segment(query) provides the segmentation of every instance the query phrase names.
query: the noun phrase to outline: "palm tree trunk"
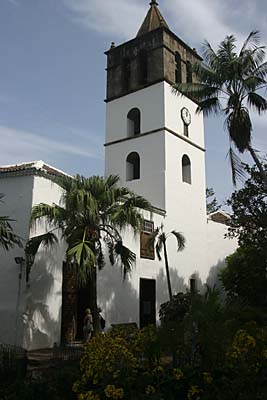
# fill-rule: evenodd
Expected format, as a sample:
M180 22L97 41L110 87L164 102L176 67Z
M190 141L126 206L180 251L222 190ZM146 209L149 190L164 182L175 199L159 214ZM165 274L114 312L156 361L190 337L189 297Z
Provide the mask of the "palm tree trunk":
M248 151L249 151L253 159L259 170L261 176L266 187L267 187L267 174L265 172L261 162L256 154L255 150L249 145L248 147Z
M97 267L95 266L92 271L89 283L89 289L90 287L89 296L89 303L92 315L93 321L94 333L98 333L100 330L100 326L98 309L97 302Z
M170 302L172 299L172 292L170 276L169 267L167 252L166 242L164 239L163 243L164 253L165 265L167 280L169 294Z

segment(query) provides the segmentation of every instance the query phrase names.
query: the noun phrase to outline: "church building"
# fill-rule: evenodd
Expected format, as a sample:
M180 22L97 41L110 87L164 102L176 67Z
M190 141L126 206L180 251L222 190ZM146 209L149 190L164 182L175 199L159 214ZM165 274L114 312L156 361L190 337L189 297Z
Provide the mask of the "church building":
M186 241L185 249L178 253L176 239L170 234L167 241L172 287L174 293L195 287L200 290L207 279L210 283L218 268L223 264L225 257L233 252L237 245L235 240L224 239L229 216L221 211L207 217L206 208L205 152L203 114L196 113L197 105L191 98L175 94L172 88L175 83L196 82L191 65L203 62L197 52L173 33L159 10L157 1L152 0L147 14L135 38L119 45L112 44L107 53L106 133L105 144L105 175L114 174L119 175L120 183L149 200L153 207L152 212L146 212L143 230L140 235L134 236L130 230L123 233L125 244L136 253L136 264L130 274L124 281L119 266L106 265L98 274L98 300L108 327L112 324L135 322L139 327L157 323L160 304L168 300L168 292L164 262L158 260L154 250L146 245L155 228L162 226L166 234L174 230L182 233ZM21 320L21 344L28 348L48 347L63 340L74 340L78 338L82 315L86 306L86 291L78 288L64 263L64 245L45 267L41 257L32 269L33 277L29 285L24 284L20 291L21 305L12 304L16 310L15 318ZM22 185L14 185L14 170L0 168L1 192L7 192L1 181L12 188L14 206L19 208ZM52 187L51 196L55 191L55 198L48 201L59 202L58 189L52 178L56 169L45 170L42 163L40 171L25 169L28 175L41 173L43 180ZM40 293L34 289L34 285L42 285L42 271L49 271L49 291L40 298ZM23 213L25 224L29 228L29 209L38 202L29 199L26 216L22 208L16 218L19 223ZM11 310L11 303L0 309L0 317ZM39 202L46 202L41 187L37 197ZM36 307L37 301L45 310L49 323L45 322L45 314ZM8 279L11 285L16 286L6 275L0 281ZM12 254L9 259L6 263L14 263ZM0 342L4 335L0 326ZM53 261L56 272L53 276Z

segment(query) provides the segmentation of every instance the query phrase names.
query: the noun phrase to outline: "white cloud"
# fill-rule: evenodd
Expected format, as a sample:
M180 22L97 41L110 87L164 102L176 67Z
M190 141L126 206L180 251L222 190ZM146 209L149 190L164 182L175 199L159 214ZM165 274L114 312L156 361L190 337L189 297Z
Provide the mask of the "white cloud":
M251 2L251 0L242 0L241 5L239 0L189 0L182 2L179 0L161 0L159 7L170 27L175 33L190 44L198 47L206 38L214 45L218 44L227 34L235 34L241 43L251 30L258 29L263 32L263 39L267 37L267 23L265 14L262 11L263 6L260 0L256 2ZM71 18L75 22L86 28L97 32L101 34L107 34L122 41L126 39L134 38L149 8L149 0L69 0L62 0L70 12Z
M67 7L71 13L71 17L73 21L80 24L86 28L93 30L99 33L109 34L122 40L129 39L135 36L148 8L144 2L125 0L63 0L63 2Z
M45 159L52 154L56 155L60 154L64 154L96 159L103 159L99 151L99 146L91 145L89 141L86 143L82 142L81 146L74 145L67 143L67 137L65 142L45 137L29 132L14 129L4 126L0 126L1 157L1 164L3 165L18 162L28 161L34 159Z

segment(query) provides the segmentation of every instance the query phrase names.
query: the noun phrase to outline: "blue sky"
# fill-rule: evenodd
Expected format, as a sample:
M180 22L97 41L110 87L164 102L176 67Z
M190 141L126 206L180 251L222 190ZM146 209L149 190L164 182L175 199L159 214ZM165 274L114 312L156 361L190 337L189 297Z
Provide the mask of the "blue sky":
M149 0L0 0L0 52L1 56L0 71L0 165L10 164L40 159L70 174L80 173L85 175L102 174L104 169L105 95L105 71L106 61L104 53L110 46L111 41L121 43L134 37L140 26L148 9ZM267 44L267 5L264 0L224 0L186 0L160 0L160 9L172 30L192 47L196 47L199 52L204 39L208 39L214 46L228 34L236 34L240 44L252 29L259 29L262 34L262 42ZM223 130L223 120L211 117L206 123L206 165L207 185L214 188L218 198L223 201L232 190L229 164L225 159L228 147L227 135ZM262 117L253 116L255 149L267 153L267 115Z

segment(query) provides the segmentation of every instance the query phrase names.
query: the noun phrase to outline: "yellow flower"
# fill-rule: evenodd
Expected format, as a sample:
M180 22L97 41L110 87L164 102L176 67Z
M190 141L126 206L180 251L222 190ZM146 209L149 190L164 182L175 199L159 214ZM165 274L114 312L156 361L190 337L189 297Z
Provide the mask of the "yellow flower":
M197 386L191 386L191 387L188 392L188 400L200 400L200 396L203 391Z
M184 375L182 371L178 368L177 369L173 369L174 375L176 380L178 380L182 379Z
M120 400L118 399L123 399L124 396L124 392L122 388L117 388L113 385L107 385L104 391L107 398L110 398Z
M146 387L146 391L145 391L147 395L151 395L155 393L155 388L151 385L149 385Z
M210 373L206 372L203 373L203 378L206 384L211 384L213 381L213 379Z

